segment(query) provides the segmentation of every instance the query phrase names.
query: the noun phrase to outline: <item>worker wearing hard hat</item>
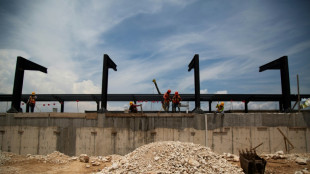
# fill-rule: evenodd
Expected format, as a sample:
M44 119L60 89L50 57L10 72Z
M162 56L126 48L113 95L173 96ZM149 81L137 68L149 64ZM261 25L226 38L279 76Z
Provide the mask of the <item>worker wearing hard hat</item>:
M220 113L224 114L224 102L220 102L222 103L216 105L217 110L216 113Z
M172 99L172 112L176 112L176 107L178 107L178 111L180 112L180 101L182 100L179 94L178 95L178 91L176 91L175 94Z
M167 113L169 110L170 102L171 100L170 95L171 91L169 88L166 93L165 93L163 97L164 100L163 103L164 101L163 106L164 109Z
M131 100L130 102L129 105L130 103L129 111L132 113L137 113L138 109L137 111L137 106L141 106L142 105L138 105L134 104Z
M36 102L37 96L36 97L35 92L32 92L32 94L29 98L27 102L27 104L29 104L31 112L34 112L34 110Z

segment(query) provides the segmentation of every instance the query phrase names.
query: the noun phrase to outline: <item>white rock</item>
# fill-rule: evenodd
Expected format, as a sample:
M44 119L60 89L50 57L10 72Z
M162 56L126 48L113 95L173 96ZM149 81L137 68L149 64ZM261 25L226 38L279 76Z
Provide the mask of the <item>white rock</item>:
M295 162L299 164L300 165L306 165L307 163L307 159L299 157L297 158L296 158Z
M111 167L113 170L118 169L119 165L118 167L118 163L113 163Z
M306 169L304 169L302 170L303 174L310 174L310 172Z
M75 161L77 161L78 157L74 156L73 157L72 156L70 160Z
M188 163L193 166L198 166L201 164L199 162L194 159L190 158L192 159L189 159Z
M89 161L89 156L88 158L87 154L81 154L79 157L80 162L88 163Z
M155 156L154 159L156 161L158 161L160 158L161 157Z
M284 155L284 153L281 149L280 151L278 151L274 154L279 155Z
M238 156L234 156L233 161L235 162L239 162L239 157Z

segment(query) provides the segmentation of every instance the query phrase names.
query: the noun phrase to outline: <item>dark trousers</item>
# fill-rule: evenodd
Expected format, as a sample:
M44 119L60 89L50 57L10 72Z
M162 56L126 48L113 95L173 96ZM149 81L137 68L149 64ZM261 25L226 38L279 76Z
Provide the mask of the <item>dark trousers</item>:
M180 112L180 103L173 103L172 106L172 112L176 112L176 108L178 107L178 111Z
M31 104L29 105L30 107L30 111L33 112L34 112L35 104Z

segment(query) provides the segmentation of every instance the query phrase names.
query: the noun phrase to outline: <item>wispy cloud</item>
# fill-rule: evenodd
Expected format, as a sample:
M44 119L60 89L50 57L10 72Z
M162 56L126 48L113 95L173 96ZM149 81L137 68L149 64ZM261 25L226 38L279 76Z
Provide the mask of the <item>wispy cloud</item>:
M34 3L27 1L15 5L17 10L0 10L1 27L4 38L0 43L0 77L2 81L0 85L0 93L11 93L16 57L21 56L47 67L48 74L37 72L26 72L23 93L29 93L34 90L40 93L100 93L101 87L102 66L103 54L109 54L118 66L118 71L109 70L109 93L150 93L155 89L151 79L156 78L162 92L169 88L184 93L193 93L194 77L193 72L188 72L187 67L194 54L200 54L200 82L208 85L203 87L202 92L231 91L243 92L245 88L256 89L252 86L266 85L260 91L272 91L275 85L274 78L280 78L267 72L258 75L258 67L286 54L293 59L294 65L289 72L309 74L307 68L310 64L307 58L309 45L309 32L306 28L309 24L309 13L305 12L304 5L296 2L295 5L300 7L299 11L304 11L302 15L285 3L279 6L273 2L265 2L227 3L223 4L207 1L180 1L172 0L168 1L145 1L137 3L125 1L42 1ZM229 83L229 79L243 86L229 86L216 90L216 83L208 82L224 82ZM307 76L303 81L302 90L309 92ZM2 8L6 7L5 1L0 3ZM267 75L270 80L264 80ZM19 11L11 14L10 11ZM278 10L273 9L276 5Z

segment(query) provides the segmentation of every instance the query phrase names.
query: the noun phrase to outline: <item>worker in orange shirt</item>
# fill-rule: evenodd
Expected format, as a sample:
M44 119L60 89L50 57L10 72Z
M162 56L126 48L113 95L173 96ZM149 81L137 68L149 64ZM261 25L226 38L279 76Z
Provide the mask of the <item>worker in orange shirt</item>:
M29 104L31 112L34 112L35 105L37 97L36 95L35 97L35 92L32 92L32 94L29 98L27 102L27 104Z
M163 102L163 107L166 113L167 112L169 111L170 102L171 100L170 95L171 91L169 88L166 93L165 93L163 97L164 101L163 100L164 104Z
M180 112L180 103L181 105L180 101L182 100L179 94L178 95L178 91L176 91L175 94L172 99L172 112L176 112L176 107L178 107L178 111Z
M216 113L219 113L224 114L224 102L220 102L222 103L216 105L217 111L216 109Z
M137 105L132 103L134 102L130 101L130 105L129 110L131 113L137 113L138 109L137 111L137 106L141 106L142 105Z

